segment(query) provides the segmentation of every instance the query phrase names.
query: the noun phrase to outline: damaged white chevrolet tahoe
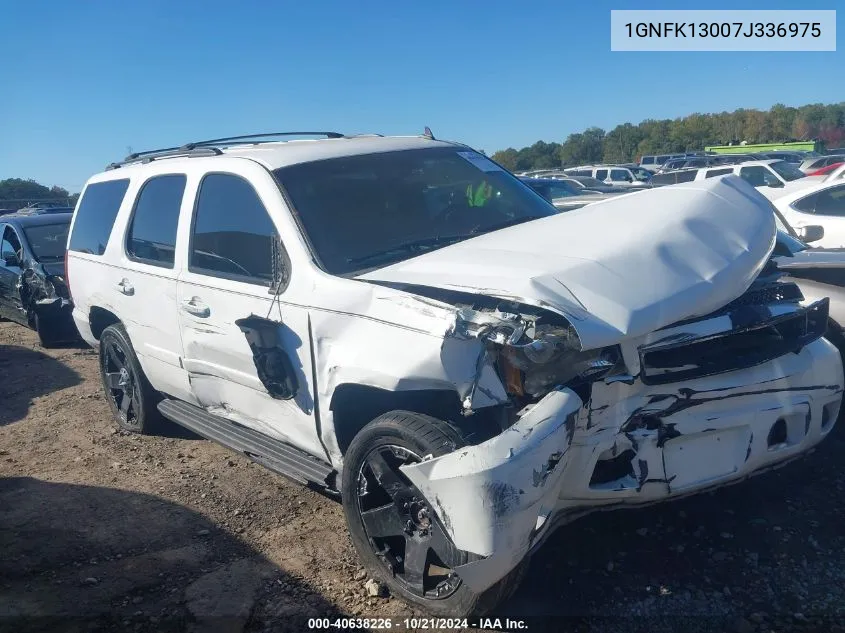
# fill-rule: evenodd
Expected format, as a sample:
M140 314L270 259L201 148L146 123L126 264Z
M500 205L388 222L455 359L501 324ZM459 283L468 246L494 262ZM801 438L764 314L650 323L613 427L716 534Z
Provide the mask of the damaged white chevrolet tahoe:
M484 612L516 586L527 558L556 527L590 510L669 500L741 480L805 453L829 433L837 418L844 383L840 355L825 338L827 299L810 304L770 263L776 228L770 208L751 187L734 177L639 192L558 216L554 207L495 163L466 146L422 137L347 136L329 133L286 141L283 134L221 139L132 156L89 179L73 216L66 265L77 328L90 345L98 346L104 388L118 424L127 431L150 432L159 414L295 480L341 497L351 537L364 564L397 594L433 613L455 615Z

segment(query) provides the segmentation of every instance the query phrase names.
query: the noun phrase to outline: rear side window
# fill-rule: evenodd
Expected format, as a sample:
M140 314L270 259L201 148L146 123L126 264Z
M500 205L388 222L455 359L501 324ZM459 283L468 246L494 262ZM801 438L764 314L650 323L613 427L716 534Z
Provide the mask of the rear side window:
M655 157L651 156L645 156L647 157L643 157L642 162L641 164L646 165L653 165L655 162Z
M186 183L186 176L178 173L153 177L144 183L138 195L127 235L126 250L130 258L154 265L173 268L177 229L181 205Z
M600 169L595 171L595 178L599 180L604 180L607 178L608 174L608 170L604 169Z
M722 168L720 169L712 169L707 171L705 177L708 178L724 175L732 173L733 169L731 168Z
M630 174L626 170L614 169L610 171L610 176L611 180L617 181L621 181L630 180Z
M102 255L106 249L116 216L122 203L129 185L129 179L122 179L89 184L86 188L78 207L68 248L69 250L96 255Z
M197 199L195 215L192 228L189 269L194 272L211 276L229 278L268 286L272 281L273 245L276 233L272 220L254 188L243 178L230 174L209 174L202 181Z

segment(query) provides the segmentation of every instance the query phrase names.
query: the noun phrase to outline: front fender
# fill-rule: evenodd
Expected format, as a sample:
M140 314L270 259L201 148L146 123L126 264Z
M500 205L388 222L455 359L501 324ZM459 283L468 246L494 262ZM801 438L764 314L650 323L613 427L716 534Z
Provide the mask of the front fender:
M513 569L527 553L556 504L562 475L565 469L578 415L583 403L570 389L559 389L548 394L519 418L517 422L499 435L478 445L466 447L446 455L403 467L403 472L425 497L458 548L485 557L454 569L474 591L479 592L491 586Z

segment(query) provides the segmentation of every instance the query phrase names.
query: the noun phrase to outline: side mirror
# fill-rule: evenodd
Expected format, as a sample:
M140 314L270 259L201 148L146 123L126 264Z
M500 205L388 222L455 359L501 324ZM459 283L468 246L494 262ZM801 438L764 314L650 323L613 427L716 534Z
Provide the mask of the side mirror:
M808 226L799 227L797 230L798 235L804 242L809 243L821 240L824 236L824 227L819 225L806 225Z
M290 281L291 264L290 259L280 237L274 233L272 237L271 247L272 267L272 280L268 293L275 295L281 294L287 287Z
M2 255L6 266L13 267L20 267L20 262L18 256L14 252L8 251Z
M774 188L782 188L784 187L784 183L779 180L773 180L775 181L770 181L768 184L769 187Z

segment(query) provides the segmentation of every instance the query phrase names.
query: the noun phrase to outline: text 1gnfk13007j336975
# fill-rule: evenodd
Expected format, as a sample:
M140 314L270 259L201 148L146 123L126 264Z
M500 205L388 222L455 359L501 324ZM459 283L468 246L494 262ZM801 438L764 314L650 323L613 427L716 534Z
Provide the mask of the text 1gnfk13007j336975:
M806 37L819 38L822 34L820 22L792 22L788 23L738 22L675 22L655 23L647 22L629 23L624 25L627 30L628 37L687 38L726 37L744 38L761 37L781 38L790 37Z

